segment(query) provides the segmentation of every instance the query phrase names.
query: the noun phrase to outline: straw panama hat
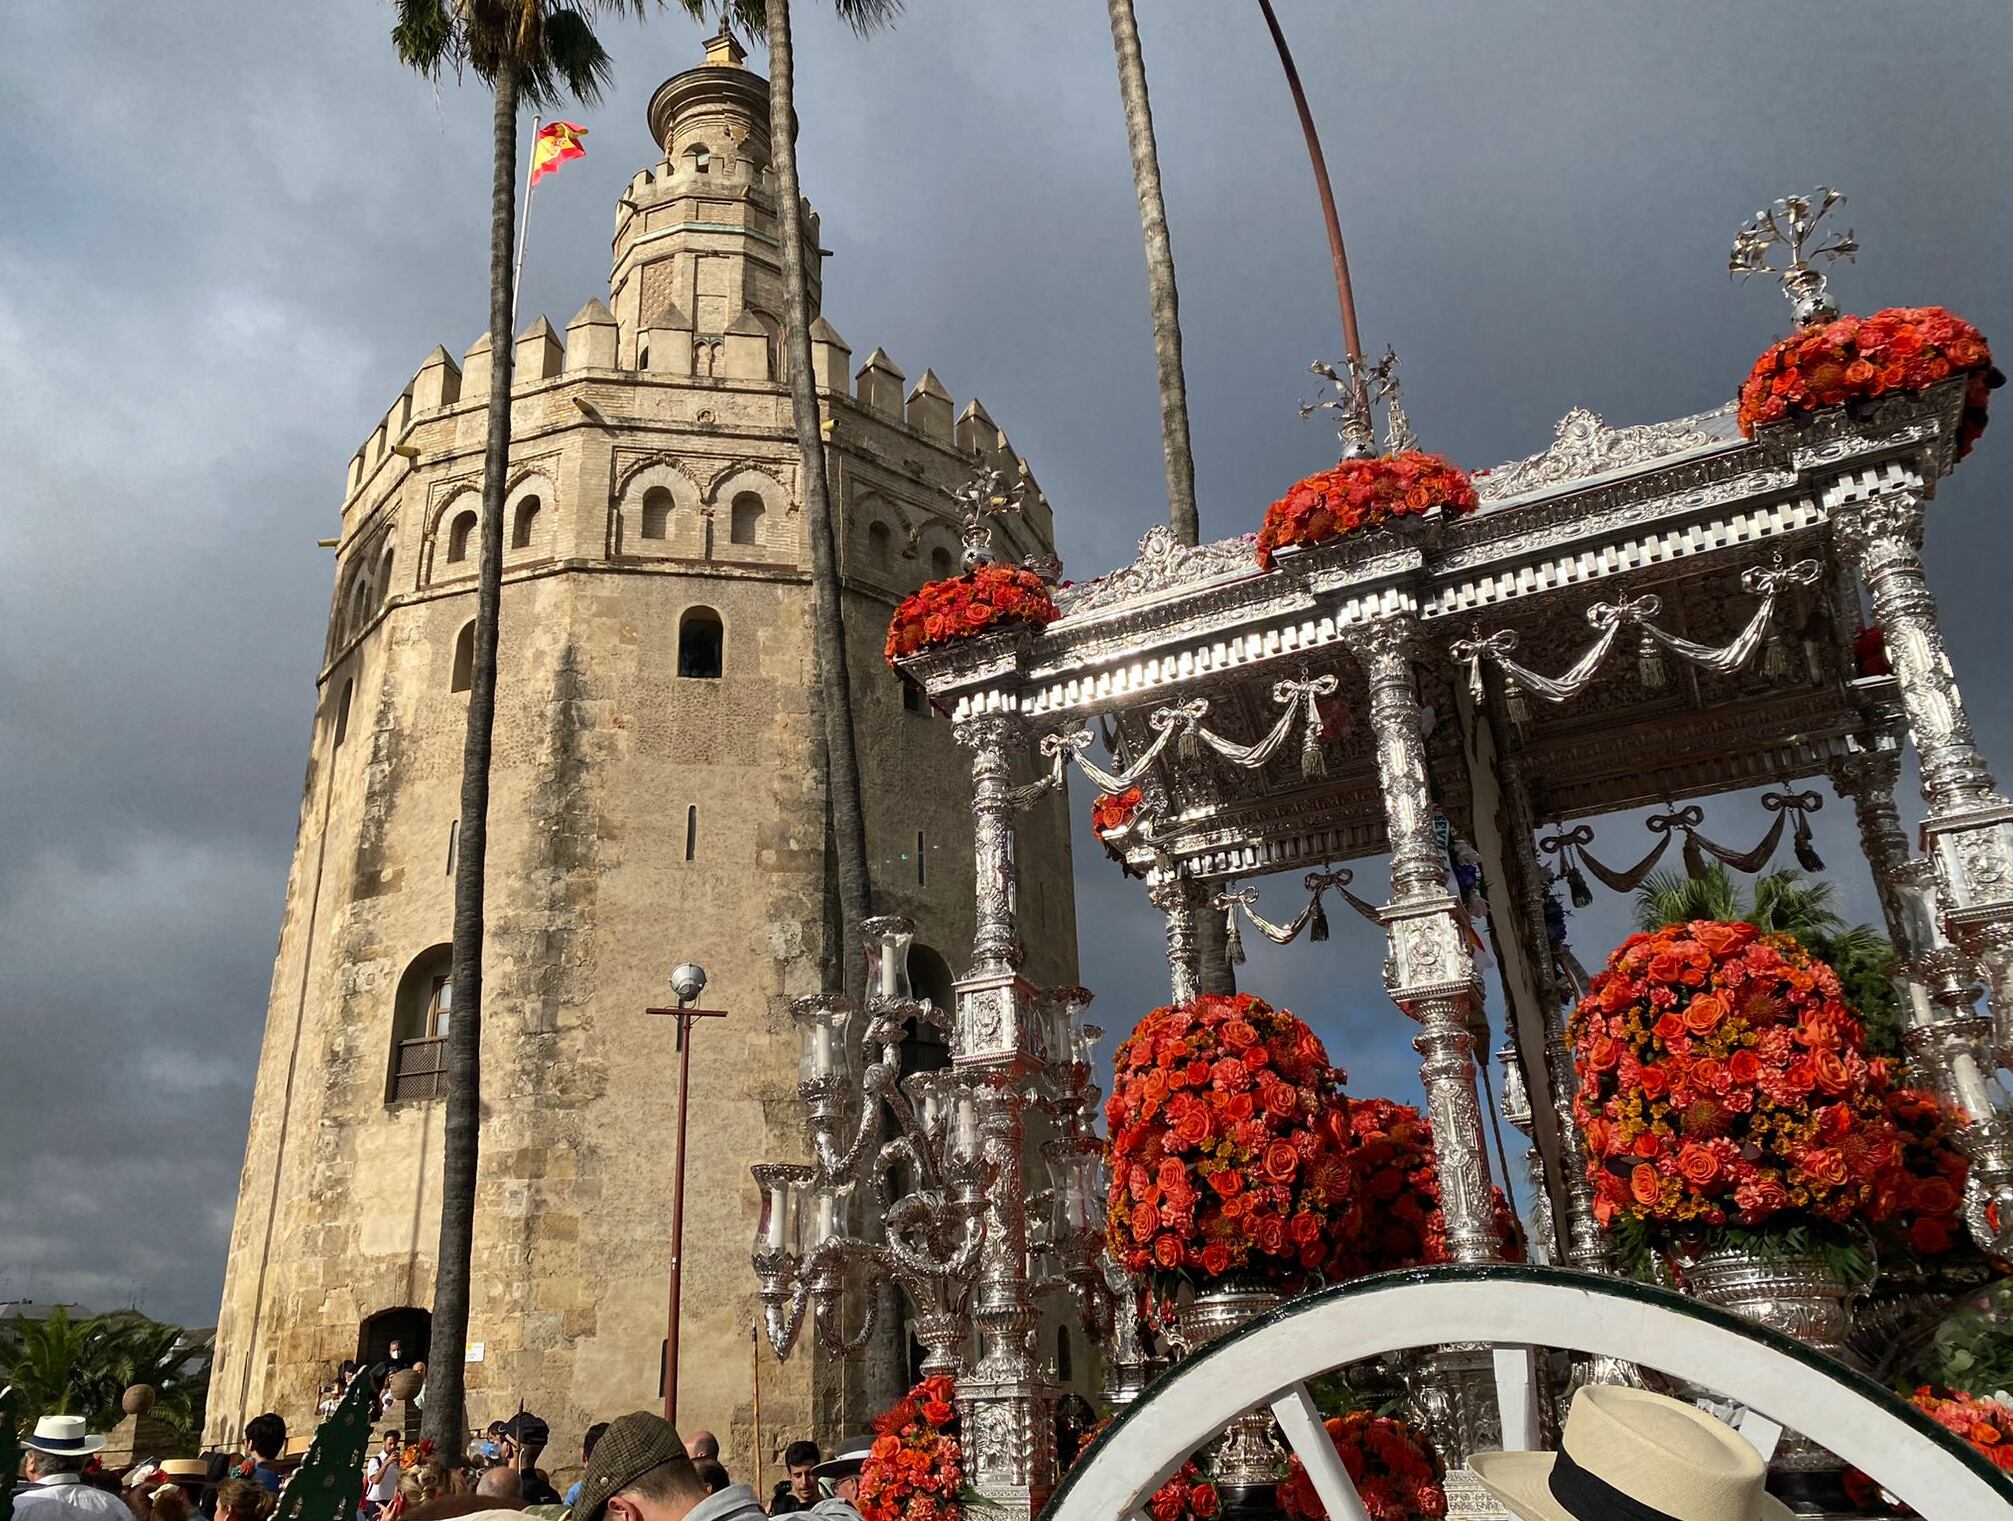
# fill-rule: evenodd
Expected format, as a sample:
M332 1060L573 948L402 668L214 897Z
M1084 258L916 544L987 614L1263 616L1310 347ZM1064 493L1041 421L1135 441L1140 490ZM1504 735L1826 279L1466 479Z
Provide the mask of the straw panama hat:
M1502 1452L1474 1454L1469 1465L1485 1487L1524 1521L1789 1521L1795 1513L1765 1490L1766 1468L1755 1449L1732 1429L1688 1404L1641 1390L1597 1385L1581 1388L1573 1400L1558 1453Z
M40 1417L32 1435L22 1438L21 1445L45 1453L66 1456L89 1454L104 1448L107 1441L106 1436L88 1433L85 1419L80 1416L59 1414Z

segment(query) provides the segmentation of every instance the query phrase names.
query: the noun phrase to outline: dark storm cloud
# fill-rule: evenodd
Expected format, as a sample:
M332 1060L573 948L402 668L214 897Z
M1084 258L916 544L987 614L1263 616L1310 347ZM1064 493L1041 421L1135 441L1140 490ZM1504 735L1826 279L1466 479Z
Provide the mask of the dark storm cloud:
M322 628L343 465L434 343L466 349L484 319L488 110L473 89L432 89L395 65L374 0L252 9L220 0L148 7L79 0L10 15L0 83L17 125L0 188L0 938L8 1097L0 1112L0 1294L124 1301L199 1322L213 1316L296 808ZM1574 403L1625 424L1716 406L1786 316L1772 290L1730 285L1722 264L1733 227L1766 198L1826 181L1846 189L1866 254L1838 280L1848 307L1944 301L2001 337L2013 332L2003 79L2013 16L1992 0L1896 7L1416 3L1283 7L1329 141L1369 340L1401 349L1411 411L1429 443L1476 467L1537 450ZM825 217L827 313L860 355L883 344L912 379L933 365L961 401L976 391L1041 474L1074 575L1119 564L1162 509L1156 406L1135 214L1101 8L1025 0L1014 5L914 4L897 31L863 42L801 6L805 186ZM1328 433L1296 418L1308 360L1338 349L1322 238L1292 114L1253 7L1178 1L1141 7L1181 283L1206 530L1247 530L1282 485L1333 456ZM697 31L673 14L614 34L618 90L587 122L590 156L539 189L524 307L562 321L604 287L614 198L650 154L641 108L660 79L696 60ZM1928 559L1985 744L2013 767L2001 651L2010 443L1992 435L1937 502ZM1378 990L1376 933L1341 913L1327 947L1255 948L1246 981L1316 1019L1361 1092L1417 1093L1407 1033ZM1158 929L1135 888L1083 851L1084 975L1114 1031L1159 996ZM1842 808L1820 831L1857 916L1873 915ZM1574 928L1590 960L1624 928L1625 906L1602 904ZM1758 809L1712 804L1721 839L1758 834ZM1603 824L1606 854L1631 859L1638 825Z

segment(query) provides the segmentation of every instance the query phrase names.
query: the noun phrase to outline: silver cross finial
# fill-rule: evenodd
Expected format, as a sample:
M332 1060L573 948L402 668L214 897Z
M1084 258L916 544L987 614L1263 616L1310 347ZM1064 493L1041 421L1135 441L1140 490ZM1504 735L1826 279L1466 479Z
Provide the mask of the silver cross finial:
M1383 357L1374 364L1361 360L1347 360L1343 371L1321 360L1310 365L1310 372L1322 377L1333 388L1334 396L1300 405L1303 420L1321 409L1339 413L1338 431L1344 446L1343 459L1369 459L1377 456L1373 408L1380 403L1385 407L1385 453L1394 455L1418 447L1401 402L1395 352L1388 347Z
M1819 223L1833 207L1844 202L1846 196L1828 187L1819 187L1812 196L1787 196L1761 211L1735 235L1729 266L1730 272L1738 275L1772 274L1781 280L1799 326L1833 319L1840 314L1816 261L1853 260L1859 248L1851 229L1811 244ZM1775 246L1786 250L1789 264L1779 268L1768 261L1768 252Z

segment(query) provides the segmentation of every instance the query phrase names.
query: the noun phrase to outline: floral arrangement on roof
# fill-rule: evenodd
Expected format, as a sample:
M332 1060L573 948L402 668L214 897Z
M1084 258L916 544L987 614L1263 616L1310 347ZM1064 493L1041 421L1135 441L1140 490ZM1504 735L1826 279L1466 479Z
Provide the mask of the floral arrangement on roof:
M954 1381L949 1375L934 1375L917 1384L905 1397L873 1421L874 1436L861 1469L857 1508L866 1521L961 1521L965 1485L954 1398Z
M1910 1401L1942 1426L1960 1436L2003 1472L2013 1472L2013 1408L1999 1399L1985 1398L1938 1386L1924 1385L1914 1392Z
M1152 1521L1213 1521L1221 1512L1220 1495L1214 1483L1204 1477L1197 1462L1191 1458L1151 1497L1145 1509ZM1112 1422L1108 1415L1099 1421L1088 1431L1068 1466L1078 1463L1094 1442Z
M884 655L890 664L917 652L1008 627L1042 627L1060 616L1050 586L1032 570L995 564L982 564L969 573L926 584L899 604L889 626Z
M1865 1057L1862 1021L1843 1000L1835 972L1787 935L1764 934L1752 924L1697 920L1633 935L1615 950L1570 1018L1569 1033L1579 1085L1575 1103L1599 1221L1671 1245L1712 1245L1756 1226L1838 1225L1868 1216L1902 1164L1903 1140L1888 1112L1886 1063Z
M1094 799L1091 809L1091 830L1101 842L1110 833L1123 829L1131 823L1143 803L1143 790L1138 786L1132 786L1119 793L1102 793Z
M1989 391L2005 382L1979 329L1942 307L1889 308L1867 317L1843 315L1813 325L1776 343L1758 358L1740 392L1738 418L1742 434L1752 438L1757 428L1781 422L1807 420L1814 412L1895 393L1915 393L1955 376L1969 375L1958 433L1957 458L1967 455L1986 425Z
M1357 1222L1354 1175L1347 1160L1347 1117L1341 1071L1330 1064L1322 1043L1303 1022L1249 994L1200 996L1188 1004L1158 1008L1143 1019L1115 1052L1112 1096L1107 1102L1107 1248L1128 1271L1145 1280L1155 1315L1165 1318L1179 1283L1208 1285L1235 1278L1294 1293L1315 1275L1332 1275L1341 1267Z
M1868 1214L1883 1242L1882 1257L1885 1262L1892 1250L1904 1250L1919 1258L1940 1257L1969 1242L1960 1220L1970 1165L1955 1141L1960 1116L1929 1091L1896 1085L1883 1093L1887 1116L1902 1139L1901 1164L1884 1180Z
M1344 459L1334 467L1301 479L1268 509L1256 543L1260 568L1271 569L1277 550L1289 547L1311 547L1361 529L1374 527L1405 517L1421 517L1438 508L1459 516L1475 511L1480 501L1468 475L1442 456L1415 450L1367 459Z
M1443 1464L1423 1437L1404 1421L1363 1410L1328 1419L1324 1425L1371 1521L1436 1521L1447 1514ZM1298 1454L1289 1459L1288 1471L1277 1492L1278 1508L1291 1521L1325 1521L1327 1514Z
M1351 1099L1348 1106L1349 1158L1355 1177L1362 1226L1350 1244L1345 1277L1449 1262L1435 1148L1428 1122L1418 1109L1390 1099ZM1492 1188L1495 1222L1505 1261L1523 1261L1522 1231L1502 1189Z

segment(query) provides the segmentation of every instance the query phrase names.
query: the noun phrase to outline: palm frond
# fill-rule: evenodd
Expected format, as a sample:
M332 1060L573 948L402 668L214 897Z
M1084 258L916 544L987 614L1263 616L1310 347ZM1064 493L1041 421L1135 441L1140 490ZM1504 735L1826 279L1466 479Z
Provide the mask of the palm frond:
M1653 874L1636 889L1636 928L1649 930L1699 919L1729 921L1747 917L1747 909L1737 888L1722 867L1714 864L1702 878L1695 879L1674 870Z
M1824 880L1810 878L1794 868L1785 867L1759 877L1754 884L1752 919L1764 929L1802 938L1833 933L1844 925L1843 917L1836 911L1836 885Z
M395 0L395 23L391 34L394 47L401 61L427 77L436 78L449 68L458 69L465 60L464 34L456 24L446 0Z
M891 23L902 11L902 0L833 0L833 8L840 18L862 36Z
M527 56L519 74L519 90L529 103L539 106L555 105L567 94L585 105L597 105L612 77L612 60L596 35L588 17L578 9L562 8L551 11L544 19L541 49Z

